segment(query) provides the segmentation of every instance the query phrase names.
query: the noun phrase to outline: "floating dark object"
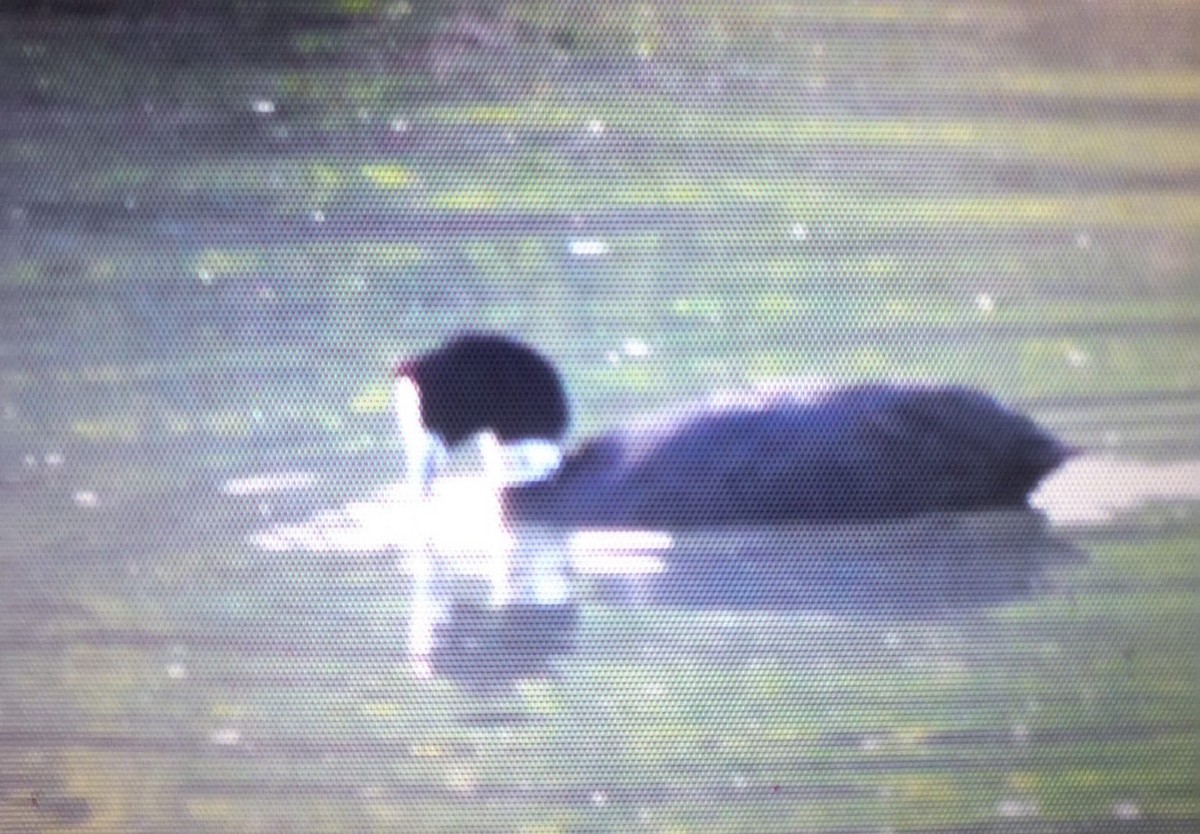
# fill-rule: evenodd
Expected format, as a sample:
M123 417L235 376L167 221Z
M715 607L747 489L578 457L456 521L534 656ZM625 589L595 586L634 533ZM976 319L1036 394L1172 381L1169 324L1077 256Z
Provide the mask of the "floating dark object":
M566 526L687 528L745 524L865 521L895 518L929 512L1021 507L1041 479L1066 459L1071 452L1027 418L1006 409L987 396L964 388L868 385L837 390L811 402L785 397L762 407L699 411L667 431L645 434L617 432L589 442L568 456L551 479L510 488L505 499L511 516Z
M395 376L410 378L420 391L421 418L427 430L439 436L447 444L454 445L483 430L490 430L503 442L530 439L558 440L565 432L569 417L565 394L557 372L547 359L525 345L503 336L491 334L463 334L436 350L396 366Z
M814 396L779 395L751 405L703 407L648 430L619 430L584 443L548 478L508 488L505 501L510 518L574 527L657 527L675 529L735 525L882 520L929 512L1022 507L1040 480L1072 453L1027 417L1007 409L986 395L966 388L872 384L838 389ZM565 398L554 367L534 350L507 337L475 334L459 337L438 350L400 366L397 373L417 383L425 428L452 444L486 429L502 440L559 437L568 423Z
M496 455L485 454L485 477L502 495L508 524L559 528L653 528L674 533L664 572L632 582L636 596L656 604L733 608L834 608L918 615L1027 593L1037 581L1043 552L1053 551L1041 516L1028 508L1027 498L1038 482L1073 453L1028 418L966 388L871 384L806 395L787 393L731 404L703 406L639 428L624 428L586 442L538 481L509 479ZM415 496L426 495L437 477L442 446L478 436L484 453L503 442L557 441L569 421L562 386L552 365L532 349L507 337L472 334L397 368L397 413ZM412 642L432 670L475 690L490 690L548 672L555 659L570 651L578 614L574 603L536 601L494 593L492 603L457 602L429 636ZM1009 519L972 528L968 516L1006 510Z

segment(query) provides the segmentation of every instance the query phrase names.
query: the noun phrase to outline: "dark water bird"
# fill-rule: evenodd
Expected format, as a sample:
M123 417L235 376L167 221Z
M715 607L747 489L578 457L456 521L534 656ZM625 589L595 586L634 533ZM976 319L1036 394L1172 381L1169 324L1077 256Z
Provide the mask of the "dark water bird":
M618 430L583 443L547 479L511 486L504 495L510 519L574 527L652 526L676 529L799 522L838 522L884 520L929 512L1023 507L1036 484L1073 453L1032 421L979 392L959 387L872 384L836 389L816 396L778 395L750 403L698 408L646 428ZM487 429L502 440L561 437L569 420L564 393L554 366L532 348L503 336L473 333L401 366L397 373L416 381L425 429L452 444Z
M451 446L485 430L490 430L502 442L533 439L559 440L566 431L569 416L565 393L557 371L548 360L526 345L500 335L468 333L457 337L438 349L397 365L394 376L411 380L419 390L421 419L426 429Z
M948 607L974 605L1027 593L1036 585L1040 569L1062 550L1026 500L1034 486L1073 452L1028 419L978 392L962 388L874 384L835 389L814 395L789 393L694 407L641 426L625 427L585 442L537 481L500 476L495 454L488 479L502 494L507 520L573 528L664 527L676 533L666 572L620 584L633 598L667 605L733 608L828 608L926 617ZM470 333L397 368L397 410L412 475L427 484L439 474L427 451L476 437L492 439L480 448L531 441L554 443L565 433L569 417L563 387L552 364L530 347L504 336ZM570 651L580 614L570 598L550 604L517 598L501 604L456 603L432 632L427 659L433 670L479 692L506 687L516 679L547 673L556 658Z

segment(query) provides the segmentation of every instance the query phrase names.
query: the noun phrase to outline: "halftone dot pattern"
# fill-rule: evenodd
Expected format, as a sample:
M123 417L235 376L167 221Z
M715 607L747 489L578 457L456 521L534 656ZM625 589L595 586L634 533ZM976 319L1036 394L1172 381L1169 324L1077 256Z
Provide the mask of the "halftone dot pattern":
M1196 773L1200 624L1200 192L1200 16L1188 4L1111 2L731 3L366 0L18 0L0 7L0 831L945 832L1188 831L1200 822ZM395 367L468 332L502 334L536 348L561 372L570 412L566 470L587 488L523 499L561 523L532 524L478 477L498 450L473 437L427 465L441 476L426 494L407 484L393 388ZM761 423L688 434L684 406L712 415L737 403L822 402L869 383L978 390L1003 413L947 397L793 414L782 433ZM990 500L1000 484L1016 490L1039 464L1030 502ZM655 522L650 530L575 530L607 519ZM1039 458L1038 432L1063 444L1064 461ZM642 470L671 435L691 440ZM510 391L498 369L487 390Z

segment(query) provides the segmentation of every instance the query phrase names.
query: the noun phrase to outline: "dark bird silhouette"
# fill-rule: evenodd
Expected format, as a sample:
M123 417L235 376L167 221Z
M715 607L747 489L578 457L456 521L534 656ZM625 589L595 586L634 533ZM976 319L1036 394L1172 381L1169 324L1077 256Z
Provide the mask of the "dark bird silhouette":
M784 394L749 405L702 407L644 430L620 430L583 443L548 479L507 488L504 503L510 518L564 526L599 527L651 526L679 529L715 526L879 520L935 511L1022 507L1038 482L1073 453L1029 419L1004 407L984 394L963 388L871 384L839 389L811 398ZM554 366L529 347L503 337L475 334L455 339L443 348L402 367L420 386L425 427L453 443L489 428L502 439L560 436L567 423L566 401Z
M441 437L446 444L454 445L483 430L491 430L501 442L531 439L558 440L565 433L569 417L565 393L558 374L549 361L527 346L501 335L468 333L457 337L439 349L399 364L394 376L411 378L420 392L421 418L427 430Z
M768 405L699 412L670 429L645 435L617 432L589 442L568 457L552 479L509 489L505 501L512 516L565 525L693 527L787 523L799 521L832 522L886 519L933 511L1021 507L1037 483L1067 457L1070 451L1023 416L1005 409L985 395L961 388L910 388L873 385L841 389L812 402L783 397Z

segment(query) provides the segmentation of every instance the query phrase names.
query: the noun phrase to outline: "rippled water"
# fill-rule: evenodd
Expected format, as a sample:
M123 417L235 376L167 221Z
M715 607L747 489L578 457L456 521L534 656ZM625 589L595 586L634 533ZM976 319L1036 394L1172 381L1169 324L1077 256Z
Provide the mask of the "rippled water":
M601 61L566 28L544 43L506 30L526 62L447 50L423 65L387 40L387 25L272 29L214 59L208 19L90 24L0 14L0 538L0 830L493 830L1193 830L1199 817L1200 679L1200 470L1195 81L1187 13L1120 6L716 6L669 15L656 3L594 24L638 30ZM387 400L391 362L465 328L501 329L534 341L565 368L579 438L700 395L792 377L940 379L985 389L1086 451L1044 482L1031 512L928 517L889 524L650 535L624 544L516 529L516 587L569 558L574 618L544 620L552 662L514 676L504 646L489 642L487 610L458 633L454 675L421 676L408 660L414 592ZM487 558L470 570L444 570L445 605L488 600ZM444 522L470 551L480 528L450 509Z

